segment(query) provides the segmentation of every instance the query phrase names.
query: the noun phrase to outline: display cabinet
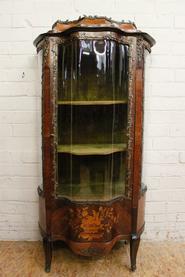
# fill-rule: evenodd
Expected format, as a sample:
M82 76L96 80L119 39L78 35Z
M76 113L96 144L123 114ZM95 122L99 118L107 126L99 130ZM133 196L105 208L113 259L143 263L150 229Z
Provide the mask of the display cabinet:
M37 48L42 79L42 138L43 184L38 187L40 211L39 225L43 239L46 263L45 267L46 271L50 271L53 241L62 240L77 254L86 256L103 255L107 254L118 240L129 240L130 244L131 270L136 270L136 256L141 234L144 228L144 211L146 186L141 183L142 150L143 111L144 65L145 52L150 50L154 43L154 39L146 33L137 30L133 22L116 22L105 17L84 17L74 21L57 21L53 26L52 31L38 36L34 43Z

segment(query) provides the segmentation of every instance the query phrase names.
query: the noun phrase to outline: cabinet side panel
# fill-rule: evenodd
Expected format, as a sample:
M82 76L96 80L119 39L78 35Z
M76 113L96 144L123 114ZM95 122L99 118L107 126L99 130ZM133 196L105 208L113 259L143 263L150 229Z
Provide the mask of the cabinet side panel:
M51 213L53 205L53 195L55 179L54 176L54 168L55 164L54 159L54 111L55 104L54 102L53 83L53 54L52 50L53 44L52 39L47 38L44 43L43 50L44 48L43 67L43 83L42 106L42 138L43 160L43 188L44 192L43 194L45 198L45 204L40 207L46 210L46 231L47 235L50 235L50 230L51 226L50 221L51 217ZM42 212L43 217L45 212Z
M45 198L41 196L39 198L39 226L44 233L46 233L46 211L45 202Z
M143 194L139 200L138 205L137 225L137 232L138 234L144 225L144 221L145 223L144 219L145 211L145 206L146 194L144 194L144 196Z
M141 187L141 171L142 151L142 137L143 121L142 123L143 117L143 69L141 68L137 68L136 73L136 80L137 78L136 85L136 102L135 123L135 133L134 154L134 178L133 199L133 203L134 207L137 207L137 204Z
M143 216L138 214L142 211L142 205L143 197L140 204L141 181L142 159L143 127L143 110L144 76L143 78L144 70L144 53L143 40L141 39L137 39L136 50L136 58L137 64L136 62L135 83L135 124L134 147L134 155L133 178L133 185L132 206L133 210L132 227L132 234L138 233L137 232L138 227L137 229L138 220L142 220L137 218Z

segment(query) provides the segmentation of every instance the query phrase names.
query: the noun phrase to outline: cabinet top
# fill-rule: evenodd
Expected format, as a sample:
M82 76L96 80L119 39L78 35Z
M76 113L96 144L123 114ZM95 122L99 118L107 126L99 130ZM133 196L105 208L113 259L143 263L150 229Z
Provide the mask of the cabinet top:
M34 45L37 46L37 45L40 41L46 37L64 35L71 32L80 31L96 30L113 31L118 33L134 36L141 36L149 43L151 48L155 43L155 40L148 34L137 29L136 25L132 22L128 21L127 22L123 20L120 22L112 20L111 18L94 16L82 16L84 17L79 17L78 20L68 21L69 20L63 21L59 20L54 23L51 30L46 33L40 34L34 41Z

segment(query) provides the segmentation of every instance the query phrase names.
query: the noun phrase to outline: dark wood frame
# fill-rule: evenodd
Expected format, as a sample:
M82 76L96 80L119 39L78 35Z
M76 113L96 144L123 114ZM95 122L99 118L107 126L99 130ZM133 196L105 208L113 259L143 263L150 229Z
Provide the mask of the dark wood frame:
M140 236L144 229L144 217L145 197L146 187L141 185L142 153L143 117L144 68L144 54L145 50L149 51L154 42L153 38L148 35L137 30L134 24L125 22L117 23L107 18L89 17L84 17L77 21L67 22L58 22L54 24L53 30L45 34L41 35L34 41L38 52L43 48L42 103L42 125L43 181L43 189L38 186L39 200L39 225L43 239L43 243L45 252L45 268L46 272L50 271L52 255L52 243L56 240L64 240L74 252L78 254L87 256L107 254L116 242L121 239L130 241L130 248L131 268L133 272L136 268L136 257L140 240ZM57 112L56 104L57 86L57 45L67 40L87 38L99 38L112 39L129 45L130 52L129 63L129 104L128 129L129 141L128 146L127 169L128 173L127 179L128 183L126 196L117 198L113 200L104 202L100 201L94 202L74 202L64 198L58 199L55 194L56 178L56 146L57 148L56 138L57 122L56 124ZM106 210L115 219L110 223L112 230L112 239L107 241L106 235L95 241L86 241L78 236L79 228L79 222L75 221L73 214L79 214L79 220L84 209L86 209L90 215L93 210L97 212ZM69 236L69 230L74 231Z

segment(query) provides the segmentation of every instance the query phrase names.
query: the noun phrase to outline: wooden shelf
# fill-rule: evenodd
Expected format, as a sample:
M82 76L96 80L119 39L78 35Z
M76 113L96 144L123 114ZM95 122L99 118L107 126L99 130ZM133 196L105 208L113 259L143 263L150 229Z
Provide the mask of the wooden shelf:
M77 196L79 195L73 195L73 194L71 195L63 193L59 194L58 192L57 194L57 198L67 198L74 201L88 201L86 202L95 201L105 201L112 200L118 197L122 197L124 196L124 192L122 193L120 193L116 195L117 194L113 195L107 195L99 194L101 195L95 194L97 195L90 194L80 196L82 195Z
M77 144L75 145L58 145L58 147L57 149L59 153L67 153L75 155L104 155L113 154L111 153L126 151L126 149L127 145L125 144L87 144L79 145L81 144Z
M90 101L57 101L58 105L85 105L83 106L88 105L109 105L122 104L126 104L128 102L126 98L125 100L113 100L115 101L110 100L106 100Z
M113 181L113 186L111 190L106 192L106 191L99 192L93 191L93 188L98 189L98 185L100 187L105 187L110 188L110 184L90 184L84 184L86 185L80 184L65 184L65 186L62 184L58 184L57 189L57 197L66 197L75 200L80 201L84 201L84 200L88 201L95 200L108 200L116 198L114 197L123 196L124 194L125 188L125 184L124 182L114 183Z

